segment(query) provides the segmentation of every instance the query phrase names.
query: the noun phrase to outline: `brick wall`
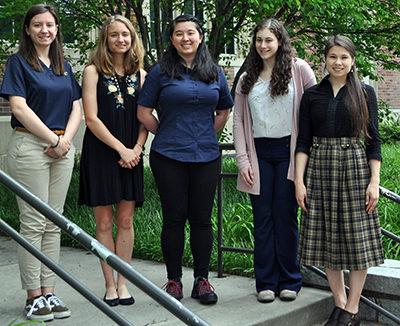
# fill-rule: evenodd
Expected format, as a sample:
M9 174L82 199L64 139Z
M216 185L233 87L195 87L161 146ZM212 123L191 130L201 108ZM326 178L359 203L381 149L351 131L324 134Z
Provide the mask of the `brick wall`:
M378 76L383 78L383 80L379 80L376 84L376 90L378 94L378 98L387 102L390 107L400 111L400 71L391 71L380 69L378 69Z

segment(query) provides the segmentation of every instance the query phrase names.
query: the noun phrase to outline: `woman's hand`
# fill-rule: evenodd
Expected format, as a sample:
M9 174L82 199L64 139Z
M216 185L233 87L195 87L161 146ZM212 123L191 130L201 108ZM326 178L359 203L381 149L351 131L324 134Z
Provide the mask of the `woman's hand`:
M249 167L242 168L240 171L240 174L241 176L245 181L248 186L252 186L254 183L254 174L252 169L251 166L247 166Z
M132 159L128 162L123 159L121 155L121 159L118 162L119 165L124 168L130 168L130 169L138 165L140 161L141 158L142 148L143 147L138 144L136 144L132 150L129 150L129 154L128 155L132 154Z
M60 157L65 157L69 151L71 147L71 141L63 136L59 136L59 138L58 142L54 148L50 144L44 151L44 153L49 156L55 159L62 158Z
M299 182L301 183L295 183L295 193L297 202L301 209L305 212L307 212L307 207L306 209L307 201L307 191L305 186L303 182Z
M372 214L375 209L379 199L379 184L370 182L366 190L366 201L365 203L366 207L366 211L369 215L371 212Z

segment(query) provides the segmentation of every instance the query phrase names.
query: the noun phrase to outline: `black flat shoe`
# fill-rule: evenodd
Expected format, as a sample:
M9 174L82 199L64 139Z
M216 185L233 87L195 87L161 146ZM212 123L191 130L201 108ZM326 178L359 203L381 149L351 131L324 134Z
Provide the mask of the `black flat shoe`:
M340 312L341 309L335 306L335 307L331 313L328 320L324 325L325 326L334 326L338 323L337 322Z
M120 303L120 299L118 297L113 299L106 299L106 295L104 295L103 300L105 303L112 307L116 306Z
M122 305L133 305L135 303L135 299L131 296L127 298L119 298L119 304Z
M335 325L342 326L359 326L360 324L360 318L358 312L357 314L353 314L345 310L341 309L337 320L337 324Z

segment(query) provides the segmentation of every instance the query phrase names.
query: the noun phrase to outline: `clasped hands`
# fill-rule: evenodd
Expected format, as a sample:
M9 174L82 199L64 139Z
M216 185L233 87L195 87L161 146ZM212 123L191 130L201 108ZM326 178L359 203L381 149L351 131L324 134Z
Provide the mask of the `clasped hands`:
M58 143L57 146L53 147L49 145L45 148L44 153L50 157L56 159L58 159L66 156L69 151L71 147L71 141L61 135Z
M121 158L118 162L118 163L121 167L131 169L135 167L135 166L139 164L141 158L142 148L138 145L136 144L133 149L126 148L122 151L119 154Z

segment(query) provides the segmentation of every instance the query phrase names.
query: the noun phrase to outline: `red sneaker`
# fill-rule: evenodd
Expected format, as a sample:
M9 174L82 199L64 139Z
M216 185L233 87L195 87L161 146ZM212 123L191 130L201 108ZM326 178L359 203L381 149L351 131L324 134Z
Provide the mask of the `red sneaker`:
M181 281L172 280L168 280L168 282L167 283L163 285L163 289L165 289L167 293L179 301L183 298L183 286L181 282Z

